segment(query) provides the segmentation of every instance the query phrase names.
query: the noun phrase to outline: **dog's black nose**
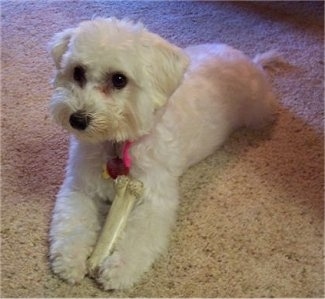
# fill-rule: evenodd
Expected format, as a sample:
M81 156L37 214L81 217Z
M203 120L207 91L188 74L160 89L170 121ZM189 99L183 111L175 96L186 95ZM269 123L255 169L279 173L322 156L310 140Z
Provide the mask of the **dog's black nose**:
M71 126L75 129L80 130L85 130L88 126L91 120L90 116L85 112L83 111L78 111L72 114L71 115L69 121Z

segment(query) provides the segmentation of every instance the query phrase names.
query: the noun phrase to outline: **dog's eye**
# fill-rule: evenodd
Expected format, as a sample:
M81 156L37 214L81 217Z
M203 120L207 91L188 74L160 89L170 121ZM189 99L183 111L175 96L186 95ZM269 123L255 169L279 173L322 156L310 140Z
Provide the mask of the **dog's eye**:
M112 82L114 88L118 89L122 89L123 88L127 85L128 81L127 77L124 74L120 73L114 73L111 78L111 82Z
M85 85L86 81L85 69L81 66L76 66L74 69L73 73L73 77L75 81L79 84L80 87L83 87Z

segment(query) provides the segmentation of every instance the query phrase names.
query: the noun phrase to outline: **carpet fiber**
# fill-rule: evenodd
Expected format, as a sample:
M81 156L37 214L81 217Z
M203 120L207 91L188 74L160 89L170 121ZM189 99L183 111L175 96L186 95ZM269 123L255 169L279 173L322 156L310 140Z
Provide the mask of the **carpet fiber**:
M86 1L1 1L2 45L1 70L1 180L1 297L320 297L324 297L323 228L323 114L324 54L323 2L152 2ZM181 200L177 225L172 234L169 249L135 287L126 291L104 292L88 277L80 285L70 286L51 273L47 259L48 249L47 235L55 196L62 181L67 153L68 135L51 122L47 108L52 89L49 82L53 74L54 66L46 51L46 44L54 33L94 16L113 16L141 20L152 30L180 46L209 42L223 42L239 48L252 57L257 53L278 48L291 65L269 74L279 100L276 123L262 131L241 130L235 133L220 150L188 171L180 180Z

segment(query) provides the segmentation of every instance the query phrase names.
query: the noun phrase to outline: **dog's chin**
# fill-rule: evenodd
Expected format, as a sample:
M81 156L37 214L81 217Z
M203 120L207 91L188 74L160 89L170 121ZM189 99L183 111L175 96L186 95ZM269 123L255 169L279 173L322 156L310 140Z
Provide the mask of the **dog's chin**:
M113 136L100 136L96 135L96 136L89 134L74 132L70 132L75 138L81 142L85 143L98 144L108 141L115 141L115 137Z
M102 143L107 141L116 142L120 142L125 141L130 139L129 137L123 134L106 134L91 132L81 132L74 130L69 130L70 133L76 137L79 141L88 143L97 144Z

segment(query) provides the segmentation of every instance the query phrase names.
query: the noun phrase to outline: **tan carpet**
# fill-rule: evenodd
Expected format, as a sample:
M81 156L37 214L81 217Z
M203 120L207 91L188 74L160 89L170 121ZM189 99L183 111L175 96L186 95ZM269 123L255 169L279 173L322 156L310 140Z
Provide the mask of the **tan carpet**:
M261 3L229 2L123 2L95 1L2 1L2 29L1 158L1 199L1 297L320 297L324 297L323 228L323 92L324 76L323 2L269 2ZM172 235L168 252L158 260L139 284L129 291L105 292L99 290L94 282L87 278L78 286L69 286L50 272L47 258L48 244L47 239L50 217L55 195L62 180L67 152L67 135L51 122L46 108L51 92L49 81L53 73L53 65L46 51L46 44L54 33L95 15L125 17L142 20L153 30L179 45L207 42L225 42L241 49L250 55L277 47L294 67L284 69L272 74L271 79L279 99L278 119L274 126L261 132L242 130L234 134L221 150L187 172L181 179L181 194L182 198L177 226Z

